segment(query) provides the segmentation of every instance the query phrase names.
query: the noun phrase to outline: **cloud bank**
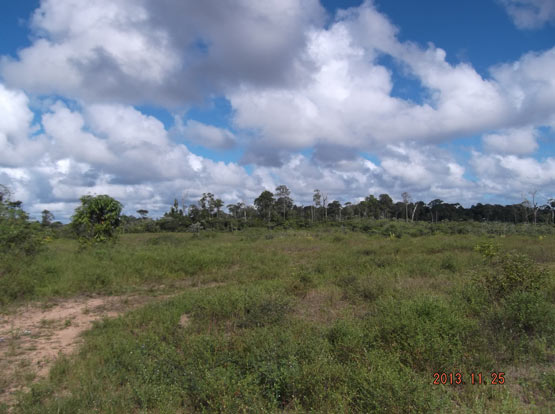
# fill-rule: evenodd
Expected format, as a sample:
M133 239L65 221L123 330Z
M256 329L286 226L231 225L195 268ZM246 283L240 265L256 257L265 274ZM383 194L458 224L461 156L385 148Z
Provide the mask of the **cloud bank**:
M526 53L517 60L492 66L487 77L481 76L470 63L449 64L446 51L432 44L424 46L398 39L399 28L370 1L330 17L317 0L226 1L126 0L117 1L43 0L31 18L33 44L19 51L17 58L0 58L0 182L9 185L35 214L45 207L67 219L81 194L105 192L123 201L128 212L144 207L160 215L174 197L192 200L209 190L227 202L250 201L262 191L286 183L299 203L310 203L312 189L319 188L344 201L388 191L396 199L406 190L423 199L439 198L470 203L492 196L509 201L517 200L521 193L537 187L552 197L555 187L554 157L538 158L539 141L555 127L555 48ZM519 28L538 27L553 20L552 2L503 0L505 6ZM189 109L220 96L231 106L230 123L223 127L187 117ZM391 67L382 62L385 56L421 87L422 100L403 99L393 93L396 78ZM218 151L241 150L240 159L220 162L190 151L191 146ZM136 108L145 104L165 108L174 114L172 126ZM457 153L445 149L455 139L479 135L482 144Z

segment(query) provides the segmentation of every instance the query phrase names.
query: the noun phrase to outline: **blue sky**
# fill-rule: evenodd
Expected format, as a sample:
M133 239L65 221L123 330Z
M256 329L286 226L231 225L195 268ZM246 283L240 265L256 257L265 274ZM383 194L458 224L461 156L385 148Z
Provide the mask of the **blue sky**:
M343 202L387 192L396 200L404 190L425 201L438 198L467 205L487 201L517 203L536 189L544 201L555 196L555 5L552 0L472 0L463 2L390 0L360 1L302 0L235 0L223 4L217 1L146 1L140 5L133 1L25 0L0 5L0 109L0 183L8 186L34 215L46 207L62 220L70 216L81 194L109 193L122 201L128 213L144 207L155 215L162 214L175 196L192 204L204 191L214 192L226 202L251 201L262 191L286 183L298 203L309 204L314 187Z

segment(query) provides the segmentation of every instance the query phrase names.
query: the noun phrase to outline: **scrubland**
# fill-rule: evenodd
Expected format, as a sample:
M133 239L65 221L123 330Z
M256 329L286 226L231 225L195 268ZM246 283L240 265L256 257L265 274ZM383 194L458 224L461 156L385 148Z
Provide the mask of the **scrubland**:
M323 227L310 230L276 230L248 229L234 233L203 232L199 233L123 234L117 242L83 248L74 240L61 238L51 241L35 257L4 260L0 277L0 309L4 317L17 314L30 302L48 308L49 303L86 297L138 295L158 298L96 321L75 350L58 356L47 375L41 378L27 377L28 387L0 409L16 413L396 413L504 413L551 412L555 387L554 351L555 321L555 236L549 233L511 234L415 234L354 232L344 228ZM2 376L0 390L8 389L16 378Z

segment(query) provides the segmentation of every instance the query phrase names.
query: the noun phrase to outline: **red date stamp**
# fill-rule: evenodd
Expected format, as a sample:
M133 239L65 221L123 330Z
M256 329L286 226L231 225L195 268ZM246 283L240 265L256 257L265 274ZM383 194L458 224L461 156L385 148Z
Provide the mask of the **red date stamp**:
M475 373L464 374L460 372L435 372L433 375L433 385L467 385L465 384L476 385L486 384L493 385L501 385L505 384L505 372L493 372L483 375L481 372Z

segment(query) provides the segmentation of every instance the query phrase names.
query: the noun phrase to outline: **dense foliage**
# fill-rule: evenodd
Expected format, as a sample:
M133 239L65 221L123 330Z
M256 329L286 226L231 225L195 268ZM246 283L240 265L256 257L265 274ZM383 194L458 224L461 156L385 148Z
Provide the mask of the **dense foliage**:
M29 222L28 216L21 207L21 202L11 200L9 190L5 187L0 185L0 260L2 255L16 256L21 254L26 255L34 254L39 248L44 237L38 224Z
M116 230L120 223L120 217L122 206L120 202L107 195L101 195L95 196L87 195L80 198L82 204L75 211L71 224L75 232L79 237L81 241L86 241L103 242L112 239L116 234Z

